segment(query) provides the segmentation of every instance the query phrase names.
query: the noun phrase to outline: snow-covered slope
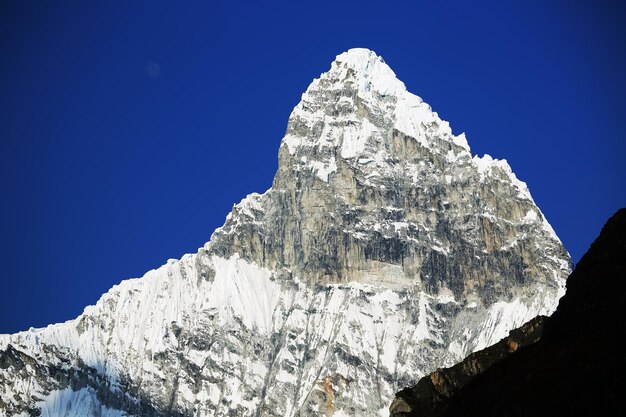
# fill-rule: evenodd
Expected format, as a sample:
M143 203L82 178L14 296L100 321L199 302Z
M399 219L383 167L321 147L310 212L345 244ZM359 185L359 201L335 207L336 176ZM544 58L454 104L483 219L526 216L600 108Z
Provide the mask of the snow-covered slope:
M556 306L570 268L569 256L534 202L525 184L517 179L506 162L471 155L465 136L453 136L449 126L419 98L408 91L382 59L366 49L353 49L338 56L328 71L312 82L293 111L279 153L279 167L272 188L263 194L251 194L234 207L224 223L201 250L116 286L74 321L0 337L0 416L40 413L44 415L227 416L384 416L395 392L436 368L449 365L494 342L535 315L550 313Z

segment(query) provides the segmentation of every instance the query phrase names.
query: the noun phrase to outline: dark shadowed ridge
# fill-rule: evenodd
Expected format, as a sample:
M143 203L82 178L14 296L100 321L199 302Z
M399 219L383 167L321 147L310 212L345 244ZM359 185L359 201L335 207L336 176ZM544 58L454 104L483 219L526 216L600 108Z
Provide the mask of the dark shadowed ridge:
M625 408L622 397L626 390L626 351L621 341L626 329L624 314L626 303L626 209L620 209L604 226L600 235L591 246L568 279L566 295L561 299L558 309L551 318L538 317L532 320L495 345L473 354L454 367L439 370L419 381L417 385L400 391L390 408L392 417L411 416L531 416L551 415L590 416L610 415Z

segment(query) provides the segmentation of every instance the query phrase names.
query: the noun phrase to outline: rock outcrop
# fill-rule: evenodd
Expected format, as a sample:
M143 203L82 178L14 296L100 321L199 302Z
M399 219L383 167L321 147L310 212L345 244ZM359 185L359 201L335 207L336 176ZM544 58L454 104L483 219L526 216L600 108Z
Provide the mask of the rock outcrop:
M271 189L262 194L251 194L232 209L224 224L198 252L170 262L138 279L122 281L74 321L0 337L0 348L6 358L0 367L0 415L58 411L61 406L100 408L103 415L172 416L384 416L395 392L435 369L456 363L468 354L488 346L534 316L552 312L564 290L564 281L570 270L570 258L523 184L515 176L506 162L472 155L464 135L453 135L449 125L403 85L382 59L366 49L355 49L339 55L330 68L310 85L291 114L279 152L279 167ZM73 372L88 375L77 382L67 376Z
M567 291L552 317L538 317L520 328L511 332L509 337L490 347L470 355L460 363L448 369L441 369L420 380L415 386L400 391L389 409L392 417L487 416L554 416L565 415L588 416L621 415L624 409L622 395L626 390L623 376L626 371L626 354L620 341L626 329L623 319L623 312L626 308L626 209L620 209L605 225L600 235L579 263L567 282Z

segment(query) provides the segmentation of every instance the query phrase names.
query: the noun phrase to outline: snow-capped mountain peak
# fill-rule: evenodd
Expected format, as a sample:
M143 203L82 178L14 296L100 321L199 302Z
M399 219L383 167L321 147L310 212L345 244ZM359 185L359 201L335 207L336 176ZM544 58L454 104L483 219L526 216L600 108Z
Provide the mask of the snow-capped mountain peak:
M353 49L337 56L328 71L312 82L290 116L279 152L279 165L271 190L242 199L202 249L114 287L75 320L0 338L0 417L41 411L48 416L85 410L104 416L383 416L396 391L436 368L452 364L473 351L489 345L537 314L553 312L570 268L569 257L531 197L526 185L517 179L506 162L472 156L464 135L454 136L450 128L426 103L408 91L382 59L367 49Z
M353 72L358 82L358 89L359 93L366 93L371 90L383 96L390 95L398 95L407 90L403 82L397 79L396 75L390 67L386 64L382 58L372 51L362 48L354 48L337 56L331 67L331 72L335 71L347 77L349 71Z
M312 82L291 114L288 130L283 142L291 154L297 154L299 148L317 148L318 157L302 161L316 171L320 179L326 179L335 169L337 156L346 159L360 157L364 155L374 156L382 150L377 159L385 158L390 151L388 138L382 134L391 130L411 137L424 147L436 151L440 148L432 139L447 141L454 145L451 150L455 158L470 156L465 135L454 136L448 123L440 118L421 98L407 91L405 86L386 63L372 51L360 48L350 50L337 56L330 69Z

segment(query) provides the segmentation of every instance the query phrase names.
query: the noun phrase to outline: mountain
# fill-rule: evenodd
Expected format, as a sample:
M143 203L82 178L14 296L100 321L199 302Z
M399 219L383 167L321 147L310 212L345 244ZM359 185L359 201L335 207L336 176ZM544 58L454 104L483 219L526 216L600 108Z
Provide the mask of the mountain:
M525 184L516 178L506 161L472 155L464 135L454 136L448 124L406 88L379 56L367 49L353 49L338 56L328 71L312 82L291 114L279 151L279 166L271 188L263 194L251 194L238 203L202 249L114 287L73 321L0 337L0 415L197 416L385 416L396 391L439 367L450 365L502 338L507 332L537 315L554 311L571 267L569 256L532 198Z
M552 317L537 317L496 344L470 356L451 368L438 370L419 381L417 385L400 391L390 408L392 417L409 416L552 416L566 415L589 416L622 415L624 410L622 395L626 390L626 355L619 340L626 331L623 316L626 304L626 209L621 209L607 222L599 236L578 264L568 280L566 293Z

